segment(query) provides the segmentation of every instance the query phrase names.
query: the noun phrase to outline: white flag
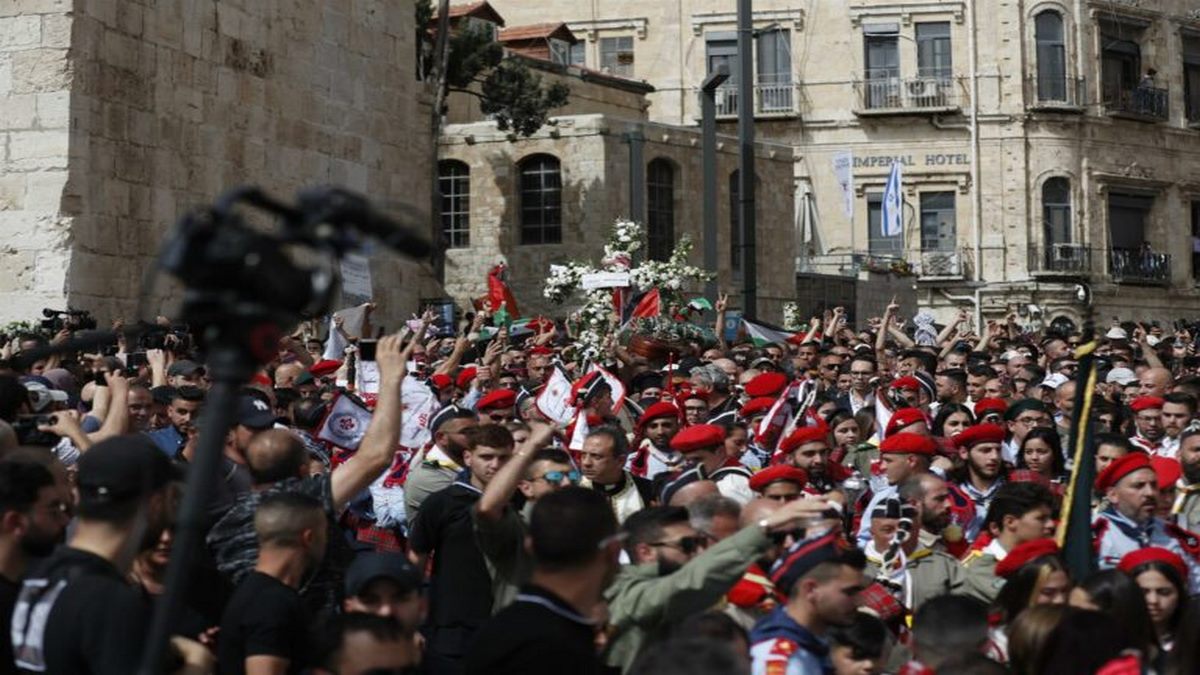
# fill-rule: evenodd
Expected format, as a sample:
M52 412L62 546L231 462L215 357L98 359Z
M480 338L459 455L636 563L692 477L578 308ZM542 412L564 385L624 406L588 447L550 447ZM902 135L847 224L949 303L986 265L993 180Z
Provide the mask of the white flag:
M587 415L585 411L581 410L577 413L575 420L575 424L572 430L572 435L567 446L569 450L577 451L582 450L584 442L590 431L587 421Z
M555 367L535 402L537 409L550 420L559 424L566 425L573 419L576 413L576 408L571 403L571 393L572 383L560 369Z
M834 154L832 160L835 176L842 194L843 210L847 220L853 221L855 200L853 170L853 153L848 150Z
M405 377L402 388L402 408L403 412L400 445L415 449L422 448L431 439L432 435L427 425L438 410L439 403L437 397L427 384L414 377Z
M902 235L903 213L902 172L902 163L898 161L893 161L883 197L881 225L882 235L889 237Z
M317 435L318 439L327 441L338 447L356 451L371 420L371 412L354 397L340 394L334 402Z
M611 391L612 407L614 414L622 408L626 394L626 390L624 385L618 377L597 365L594 365L590 370L599 372L609 386Z

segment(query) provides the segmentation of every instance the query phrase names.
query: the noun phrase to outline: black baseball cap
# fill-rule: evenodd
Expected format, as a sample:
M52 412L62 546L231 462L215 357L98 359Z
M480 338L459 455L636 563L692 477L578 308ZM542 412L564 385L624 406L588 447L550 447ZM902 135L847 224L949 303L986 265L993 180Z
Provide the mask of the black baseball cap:
M400 586L401 594L419 590L423 582L422 574L402 554L372 552L359 555L348 568L345 577L345 596L350 597L357 596L370 584L379 579L388 579Z
M239 401L237 420L239 425L258 430L270 428L275 422L276 416L268 403L257 397L248 395L242 395Z
M202 365L190 360L180 360L174 362L168 367L167 374L169 377L180 376L189 377L198 374L203 375L206 371Z
M132 434L107 439L96 444L80 457L78 464L77 483L81 503L104 503L134 499L154 493L180 477L178 471L166 454L148 437L142 434Z

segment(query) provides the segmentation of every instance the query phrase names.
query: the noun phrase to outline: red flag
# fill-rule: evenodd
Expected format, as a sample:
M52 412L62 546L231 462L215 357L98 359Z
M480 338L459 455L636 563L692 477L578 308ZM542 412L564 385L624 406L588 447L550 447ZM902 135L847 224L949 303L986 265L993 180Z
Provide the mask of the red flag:
M484 304L485 308L493 312L498 312L503 304L510 318L518 318L520 314L515 298L510 289L503 279L506 269L506 265L500 264L490 270L487 279L488 291Z
M631 314L631 318L657 316L661 314L661 303L659 290L656 288L645 293L638 301Z

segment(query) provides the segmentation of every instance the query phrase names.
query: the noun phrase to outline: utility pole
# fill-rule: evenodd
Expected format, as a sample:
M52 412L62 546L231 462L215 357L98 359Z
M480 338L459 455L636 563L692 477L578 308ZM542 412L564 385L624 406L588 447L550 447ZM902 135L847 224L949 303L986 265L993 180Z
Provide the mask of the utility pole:
M743 291L742 296L743 316L753 318L757 316L757 294L755 194L754 119L755 104L753 80L754 66L752 15L752 0L738 0L737 10L738 80L738 129L740 158L739 163L739 223L741 230L741 255L743 279Z
M443 234L440 213L442 207L440 191L440 174L438 164L440 153L440 137L447 91L447 74L450 50L449 38L450 20L449 14L450 0L440 0L437 17L437 29L433 57L433 68L431 75L436 85L431 116L431 126L433 150L433 162L430 170L432 179L430 201L431 240L440 254L433 257L434 275L439 284L444 284L445 280L444 255L440 255ZM424 26L417 29L424 30Z
M701 86L700 98L702 115L703 233L704 240L703 247L704 268L711 272L717 270L717 189L716 128L715 115L716 111L715 96L717 89L727 81L730 75L727 65L722 64L706 77ZM706 282L705 296L715 302L718 296L718 282L715 276Z

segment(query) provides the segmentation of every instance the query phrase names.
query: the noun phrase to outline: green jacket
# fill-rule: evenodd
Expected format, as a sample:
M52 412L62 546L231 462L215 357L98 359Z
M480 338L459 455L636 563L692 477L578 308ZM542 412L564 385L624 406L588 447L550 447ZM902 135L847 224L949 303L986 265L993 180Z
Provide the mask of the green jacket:
M966 581L963 568L957 559L945 553L926 550L916 552L908 560L907 568L911 585L911 606L907 610L914 612L925 602L937 596L948 594L964 594ZM882 562L868 557L868 564L865 572L868 578L875 578Z
M624 567L603 594L608 604L610 632L605 658L608 665L627 672L646 645L665 636L673 626L689 615L713 608L744 574L752 562L760 557L770 544L768 536L757 526L749 526L709 548L675 572L666 576L659 576L657 565L651 564Z
M974 597L990 605L996 598L1004 583L1004 579L995 575L995 568L998 561L993 555L979 551L973 551L963 560L962 564L965 575L964 593L969 596Z

